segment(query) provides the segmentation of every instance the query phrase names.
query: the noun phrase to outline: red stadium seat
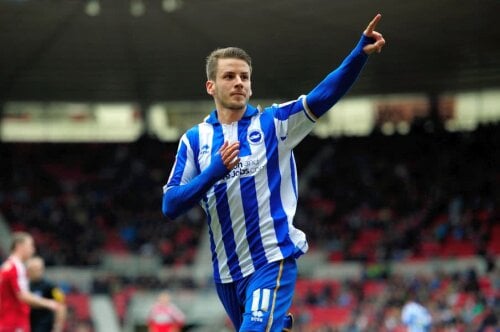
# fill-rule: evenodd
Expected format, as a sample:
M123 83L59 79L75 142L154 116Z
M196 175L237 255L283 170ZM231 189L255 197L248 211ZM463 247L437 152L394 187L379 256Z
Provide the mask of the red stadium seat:
M136 291L137 289L134 287L127 287L117 292L112 296L114 306L117 314L121 323L123 323L125 319L125 316L127 312L129 303L131 298Z
M440 252L440 244L437 242L423 242L421 245L421 252L422 256L426 258L433 257L437 256Z
M79 293L71 293L66 295L66 303L69 308L74 311L75 315L77 319L83 321L90 320L91 317L90 312L89 297L87 294Z
M441 255L445 257L452 257L457 256L461 257L472 256L476 254L476 249L474 245L471 241L448 239L443 245L441 251Z
M310 307L309 312L311 315L312 328L317 328L322 326L339 327L346 325L349 321L351 312L352 309L334 306L332 307Z
M373 281L369 280L371 281L366 281L363 285L363 291L364 295L368 297L373 296L377 296L384 292L384 291L386 287L386 282L384 281Z

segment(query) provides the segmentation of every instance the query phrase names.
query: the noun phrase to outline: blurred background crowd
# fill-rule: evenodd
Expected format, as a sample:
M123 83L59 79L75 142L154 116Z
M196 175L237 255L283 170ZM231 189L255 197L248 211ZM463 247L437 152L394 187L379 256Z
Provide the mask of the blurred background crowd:
M500 232L498 204L500 200L500 133L497 126L488 126L472 133L414 133L410 135L389 137L376 134L363 138L319 139L311 136L296 150L296 159L301 171L314 166L314 172L308 177L307 190L301 193L295 224L306 232L312 244L329 252L332 261L353 260L372 262L423 258L479 255L488 260L500 252ZM3 175L0 202L1 211L14 230L26 230L34 235L40 251L50 265L99 265L102 251L159 255L165 265L192 264L200 236L205 226L204 213L198 208L174 221L167 221L161 214L161 194L177 149L175 144L162 142L150 137L144 137L136 142L128 144L3 144L0 149L13 162L0 164ZM332 153L322 160L311 162L309 154L320 149L332 149Z
M471 331L470 326L477 328L487 323L497 324L500 301L500 275L494 259L500 254L499 204L500 200L500 130L495 124L470 133L427 132L418 128L408 135L387 136L376 133L364 138L320 139L311 135L295 152L300 172L308 172L307 190L301 195L296 220L297 226L305 230L314 251L326 252L329 262L355 262L382 268L367 270L359 280L332 281L303 279L299 282L294 307L299 321L305 329L344 326L343 331L371 331L375 322L379 331L398 331L398 310L412 293L432 310L439 331ZM161 191L177 148L175 144L161 142L152 137L143 137L135 143L121 144L2 144L0 152L14 162L1 164L3 177L0 195L1 212L13 230L24 230L34 235L39 252L49 265L98 266L106 253L161 257L162 265L175 267L193 264L200 239L205 230L204 213L197 208L175 221L165 219L160 212ZM437 274L431 277L403 278L383 268L387 262L480 256L487 267L487 274L478 277L474 270L461 274ZM188 278L171 282L161 281L153 277L129 278L114 276L95 281L93 291L114 293L115 304L124 316L127 300L138 289L197 288L197 282ZM320 149L330 149L322 160L310 160L310 152ZM337 317L330 325L331 317Z

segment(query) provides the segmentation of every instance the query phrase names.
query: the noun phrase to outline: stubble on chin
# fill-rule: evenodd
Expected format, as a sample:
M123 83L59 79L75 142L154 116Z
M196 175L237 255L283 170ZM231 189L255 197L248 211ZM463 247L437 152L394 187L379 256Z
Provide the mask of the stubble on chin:
M247 102L246 100L243 102L229 102L224 105L223 106L228 109L236 112L244 110L246 106Z
M241 111L243 111L246 105L247 104L242 104L244 105L232 105L229 109L236 112Z

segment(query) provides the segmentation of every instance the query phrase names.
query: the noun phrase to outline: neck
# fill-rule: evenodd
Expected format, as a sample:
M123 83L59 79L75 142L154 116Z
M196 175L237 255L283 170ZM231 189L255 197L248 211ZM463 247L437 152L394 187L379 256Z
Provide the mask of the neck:
M11 257L13 257L17 259L22 262L24 262L22 255L18 254L20 253L14 252L12 254L11 252Z
M231 124L231 123L239 121L243 116L246 110L247 105L244 108L236 110L232 109L228 109L223 107L217 107L217 114L219 122L223 124Z

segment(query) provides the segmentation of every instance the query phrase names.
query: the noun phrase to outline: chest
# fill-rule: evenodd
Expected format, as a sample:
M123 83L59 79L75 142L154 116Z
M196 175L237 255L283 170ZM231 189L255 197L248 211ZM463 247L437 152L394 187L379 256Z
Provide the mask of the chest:
M220 149L224 142L233 142L238 141L240 145L239 155L240 161L230 173L227 178L255 176L259 171L265 167L269 155L273 153L274 139L274 127L267 125L261 121L260 117L257 116L250 119L243 119L237 122L230 124L220 124L200 129L199 144L199 153L195 156L201 172L209 166L214 155L219 153Z

